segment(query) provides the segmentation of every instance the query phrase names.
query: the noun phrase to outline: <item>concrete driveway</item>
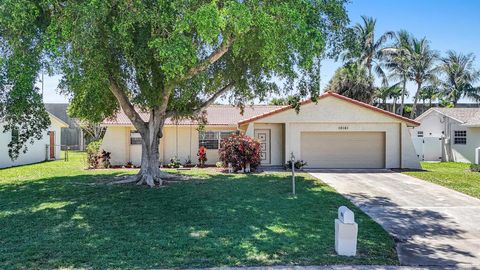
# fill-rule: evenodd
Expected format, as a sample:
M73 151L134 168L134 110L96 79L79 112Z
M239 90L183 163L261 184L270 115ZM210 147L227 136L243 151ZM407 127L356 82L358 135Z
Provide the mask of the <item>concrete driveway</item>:
M399 258L401 265L424 266L480 266L480 200L446 188L409 176L385 170L332 170L328 171L311 172L311 174L332 187L349 199L388 231L396 239Z

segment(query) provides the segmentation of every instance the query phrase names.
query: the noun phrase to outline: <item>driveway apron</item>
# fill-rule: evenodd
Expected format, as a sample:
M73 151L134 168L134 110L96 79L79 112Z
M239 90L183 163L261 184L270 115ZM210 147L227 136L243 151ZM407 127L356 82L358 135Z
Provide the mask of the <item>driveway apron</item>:
M402 265L419 266L480 266L480 200L438 185L409 176L387 170L324 170L310 173L312 175L336 189L377 222L395 238L399 260Z

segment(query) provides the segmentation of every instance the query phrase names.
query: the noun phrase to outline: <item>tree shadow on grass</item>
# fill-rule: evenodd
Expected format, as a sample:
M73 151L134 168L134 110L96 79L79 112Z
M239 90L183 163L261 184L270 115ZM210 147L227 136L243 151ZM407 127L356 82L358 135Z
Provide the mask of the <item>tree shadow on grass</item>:
M111 174L45 178L35 182L0 186L0 268L47 268L70 267L119 268L200 267L257 265L356 264L395 264L396 260L392 239L373 221L350 204L347 200L327 186L301 176L297 178L297 197L290 196L290 178L283 174L227 175L223 174L205 176L201 180L176 184L160 189L151 189L133 186L91 185L105 178L118 176L121 172ZM360 228L359 243L359 257L342 257L334 254L334 221L339 205L347 205L355 210Z

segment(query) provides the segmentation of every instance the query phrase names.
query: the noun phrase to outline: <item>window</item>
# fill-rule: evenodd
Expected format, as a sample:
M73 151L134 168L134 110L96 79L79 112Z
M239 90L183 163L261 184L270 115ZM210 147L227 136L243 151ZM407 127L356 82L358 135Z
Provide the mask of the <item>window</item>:
M14 142L18 142L19 138L19 130L17 128L13 128L11 131L11 141Z
M207 149L218 149L220 144L220 141L235 132L230 131L226 132L218 131L206 131L202 132L199 132L199 146L203 146Z
M467 142L467 131L454 131L454 144L466 144Z
M424 137L424 135L423 131L417 131L417 137Z
M131 131L130 134L130 144L133 145L141 145L142 143L142 139L140 133L137 131Z
M218 149L219 143L219 133L217 132L200 132L199 135L199 146L203 146L207 149Z

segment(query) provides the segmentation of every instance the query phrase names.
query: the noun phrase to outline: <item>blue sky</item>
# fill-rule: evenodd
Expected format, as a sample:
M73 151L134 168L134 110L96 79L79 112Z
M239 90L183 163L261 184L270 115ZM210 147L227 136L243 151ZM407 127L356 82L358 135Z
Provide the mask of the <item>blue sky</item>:
M397 31L401 29L405 29L417 37L426 37L431 43L431 47L443 54L448 50L453 50L464 53L473 53L477 56L476 67L480 69L480 0L353 0L347 7L352 25L360 21L363 14L377 19L377 35L387 31ZM44 91L44 102L51 103L63 103L68 101L66 98L56 93L56 87L58 83L58 77L45 78ZM342 64L329 60L325 60L322 67L322 88L324 87L336 69ZM413 92L415 88L413 84L408 84L409 91Z

